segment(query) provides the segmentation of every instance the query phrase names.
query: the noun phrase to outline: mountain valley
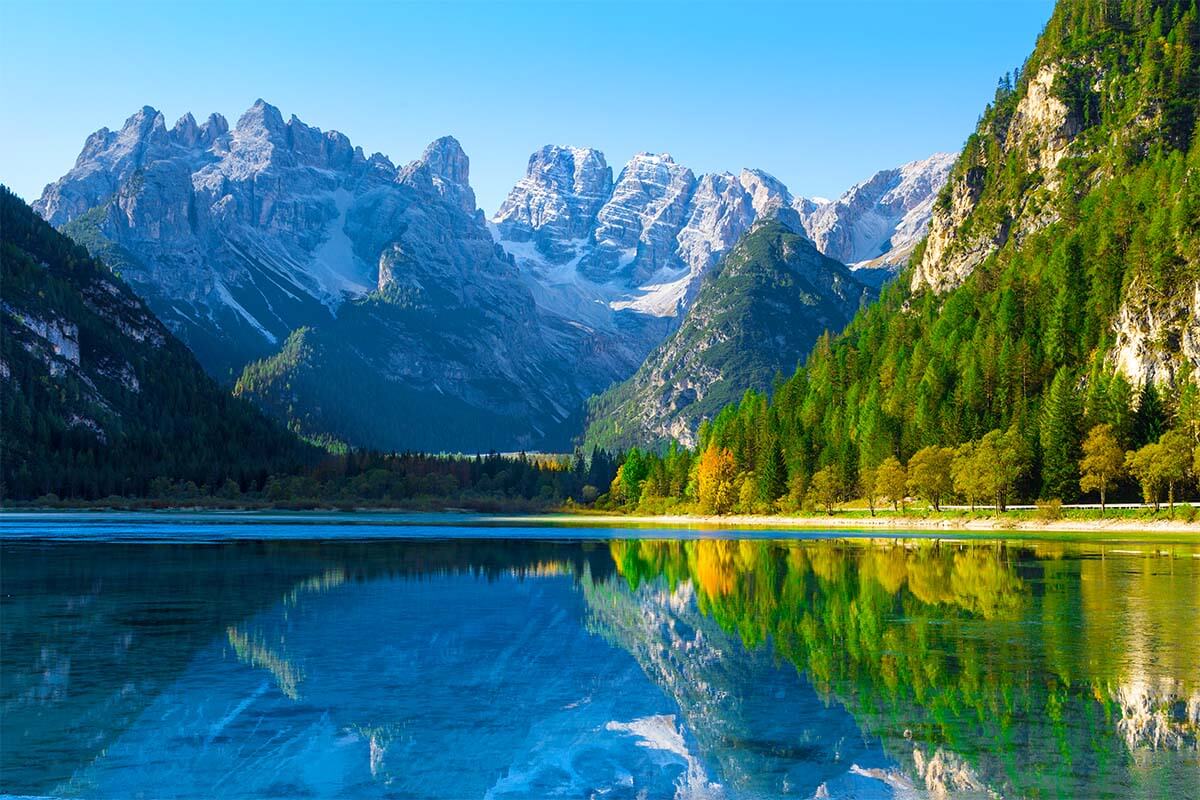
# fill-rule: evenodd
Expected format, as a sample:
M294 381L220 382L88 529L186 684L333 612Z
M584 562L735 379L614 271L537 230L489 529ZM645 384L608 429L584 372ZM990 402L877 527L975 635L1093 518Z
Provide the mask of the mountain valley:
M476 206L467 155L451 136L432 142L419 159L399 168L381 154L366 155L342 134L312 127L259 100L232 127L217 113L199 125L189 113L168 129L161 112L145 106L115 132L103 128L88 138L73 170L46 189L33 208L111 265L194 352L211 374L315 442L399 450L568 449L583 426L585 400L630 376L679 325L709 272L757 221L774 218L852 263L852 274L874 287L894 274L924 227L952 160L944 154L876 174L831 203L794 197L782 183L760 169L698 176L666 155L635 155L614 180L604 155L595 149L548 146L531 155L527 171L489 222ZM734 394L762 383L731 371L724 380ZM772 370L790 370L799 354L792 347L770 362Z

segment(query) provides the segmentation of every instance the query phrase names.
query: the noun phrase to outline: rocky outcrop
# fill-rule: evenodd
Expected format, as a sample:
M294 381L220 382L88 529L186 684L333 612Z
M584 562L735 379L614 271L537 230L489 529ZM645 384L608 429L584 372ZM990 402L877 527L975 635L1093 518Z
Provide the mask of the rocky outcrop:
M912 277L912 289L927 288L942 294L960 285L980 263L1013 236L1018 240L1054 222L1058 217L1045 201L1060 186L1059 166L1084 126L1059 95L1058 82L1066 67L1054 62L1040 66L1017 92L1019 96L1011 114L996 113L983 124L983 134L1000 143L1000 163L990 163L978 147L951 174L949 187L934 206L927 245ZM1001 170L1014 161L1028 174L1027 186L1016 201L1018 205L987 215L986 223L975 212L983 197L990 171ZM1070 68L1088 70L1097 81L1101 74L1097 66L1074 64ZM1004 205L1009 201L991 197L993 205Z
M1021 149L1029 154L1035 171L1045 176L1051 188L1057 184L1059 163L1066 154L1071 143L1082 127L1055 90L1055 84L1064 71L1062 65L1051 63L1040 68L1028 83L1024 94L1018 103L1008 130L1006 145L1009 150Z
M1200 374L1200 282L1195 282L1190 291L1182 291L1167 297L1156 297L1142 285L1134 283L1126 293L1112 326L1115 341L1108 355L1109 363L1125 376L1132 386L1141 387L1151 383L1161 385L1175 385L1184 364L1190 364L1192 375Z
M971 797L988 798L996 796L980 779L973 768L959 755L940 747L928 754L919 747L915 747L912 755L915 771L923 782L931 798Z
M622 277L624 272L636 285L665 267L675 266L672 260L675 254L674 237L683 225L696 181L691 170L676 164L669 154L638 153L622 170L610 196L598 212L590 234L592 248L579 264L583 275L601 284Z
M419 190L436 193L467 214L473 216L479 216L474 193L469 182L469 160L458 141L453 136L444 136L429 144L420 158L406 166L399 174L398 180Z
M512 242L534 242L540 255L552 263L562 262L576 255L575 241L585 238L593 226L597 213L612 193L612 173L602 153L590 148L575 148L548 145L531 155L525 176L517 183L492 220L502 239Z
M958 231L974 210L984 187L985 171L982 167L974 167L950 178L950 187L934 207L929 226L925 249L921 259L915 266L912 281L913 290L926 286L939 294L959 286L977 265L998 246L994 238L986 237L968 241L966 236L959 236Z

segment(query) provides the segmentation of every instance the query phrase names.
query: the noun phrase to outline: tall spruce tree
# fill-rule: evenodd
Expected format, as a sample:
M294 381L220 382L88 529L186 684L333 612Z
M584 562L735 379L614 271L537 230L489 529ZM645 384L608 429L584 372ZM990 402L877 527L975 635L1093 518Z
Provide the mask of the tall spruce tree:
M1079 476L1078 470L1081 414L1079 402L1074 389L1070 370L1065 367L1058 370L1050 386L1042 409L1040 437L1042 456L1042 496L1070 501L1077 496Z

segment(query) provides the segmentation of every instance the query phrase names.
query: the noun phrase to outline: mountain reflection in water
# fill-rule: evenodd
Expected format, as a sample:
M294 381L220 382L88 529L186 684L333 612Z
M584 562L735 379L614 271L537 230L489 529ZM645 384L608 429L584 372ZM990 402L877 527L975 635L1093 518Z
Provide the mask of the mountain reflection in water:
M1200 547L863 540L464 540L248 541L186 545L16 541L3 542L0 656L0 792L75 797L851 797L1190 797L1200 785Z

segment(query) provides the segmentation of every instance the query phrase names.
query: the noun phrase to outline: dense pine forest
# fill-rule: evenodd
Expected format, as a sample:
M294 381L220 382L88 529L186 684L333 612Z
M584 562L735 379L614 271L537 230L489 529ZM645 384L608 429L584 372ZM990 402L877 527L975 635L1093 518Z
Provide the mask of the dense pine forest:
M247 487L274 472L298 469L315 454L247 403L229 396L205 374L188 349L170 334L118 276L79 245L53 229L7 189L0 186L0 230L2 234L3 335L0 368L0 455L4 498L29 498L46 495L92 498L113 494L144 495L157 477L219 487L228 480Z
M958 285L943 293L912 279L929 240L912 256L909 269L839 335L822 337L802 368L768 395L751 391L702 427L696 451L629 452L606 501L616 506L666 507L680 502L710 512L832 507L852 497L901 504L906 496L920 495L935 507L950 497L1002 507L1011 500L1101 498L1101 492L1172 500L1192 485L1200 426L1200 398L1176 331L1153 343L1167 369L1134 386L1113 357L1118 317L1131 308L1171 315L1200 279L1200 32L1196 2L1172 0L1060 2L1028 63L1002 80L937 202L942 215L950 215L958 193L974 201L964 219L954 219L948 260L975 241L991 250ZM1070 144L1055 164L1022 145L1013 130L1036 76L1053 76L1051 93L1065 105Z

